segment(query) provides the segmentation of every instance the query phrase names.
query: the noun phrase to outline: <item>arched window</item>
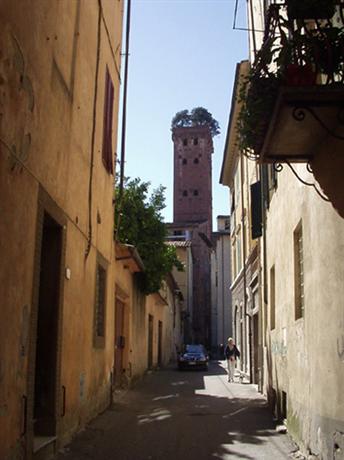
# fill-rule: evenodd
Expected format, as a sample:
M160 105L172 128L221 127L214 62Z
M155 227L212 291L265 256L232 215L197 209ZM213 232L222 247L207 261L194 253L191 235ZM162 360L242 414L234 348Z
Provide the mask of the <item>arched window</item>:
M183 138L183 145L186 146L187 146L187 142L188 144L187 139L186 137L184 140Z
M188 196L188 194L187 190L184 190L183 192L183 196Z
M199 163L199 159L197 158L195 158L193 162L195 163L193 164L198 164Z
M198 196L199 193L197 189L196 188L193 192L194 197L195 196Z
M182 164L185 165L187 164L187 160L185 157L182 161Z
M198 138L194 138L193 140L193 144L196 145L198 145Z

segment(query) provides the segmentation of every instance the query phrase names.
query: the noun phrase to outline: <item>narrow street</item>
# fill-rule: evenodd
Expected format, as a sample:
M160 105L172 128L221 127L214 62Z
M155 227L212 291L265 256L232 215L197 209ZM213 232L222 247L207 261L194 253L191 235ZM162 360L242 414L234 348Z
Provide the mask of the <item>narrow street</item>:
M111 408L98 417L59 454L58 460L162 460L239 459L287 459L294 447L288 436L277 432L263 397L256 391L256 387L246 383L240 384L237 377L234 383L228 383L223 362L213 361L210 365L208 372L194 370L180 372L173 367L149 374L133 389L129 391Z

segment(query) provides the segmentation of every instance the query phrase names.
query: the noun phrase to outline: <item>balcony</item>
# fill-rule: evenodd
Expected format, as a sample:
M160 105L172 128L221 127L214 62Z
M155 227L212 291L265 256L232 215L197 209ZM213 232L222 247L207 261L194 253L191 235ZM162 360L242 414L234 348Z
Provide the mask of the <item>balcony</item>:
M237 126L238 145L246 155L263 163L281 163L304 162L317 166L317 157L322 155L321 150L333 144L337 150L342 150L344 144L339 145L344 139L344 0L288 0L270 5L267 11L265 32L262 47L257 53L249 74L241 87L239 99L242 104Z

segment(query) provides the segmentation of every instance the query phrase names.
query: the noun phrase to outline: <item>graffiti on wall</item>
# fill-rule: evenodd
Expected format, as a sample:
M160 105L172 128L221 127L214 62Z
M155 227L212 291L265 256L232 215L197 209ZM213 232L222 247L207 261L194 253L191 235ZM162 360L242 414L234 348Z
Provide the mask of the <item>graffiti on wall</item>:
M272 354L280 356L286 356L287 352L287 345L283 342L285 341L272 341L271 346L271 350Z

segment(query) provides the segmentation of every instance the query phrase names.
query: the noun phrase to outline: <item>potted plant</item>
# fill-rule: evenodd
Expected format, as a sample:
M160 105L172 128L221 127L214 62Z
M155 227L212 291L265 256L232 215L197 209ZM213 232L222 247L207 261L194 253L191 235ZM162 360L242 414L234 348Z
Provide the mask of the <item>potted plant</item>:
M334 15L335 7L335 0L286 0L288 16L291 19L326 19L330 18Z

